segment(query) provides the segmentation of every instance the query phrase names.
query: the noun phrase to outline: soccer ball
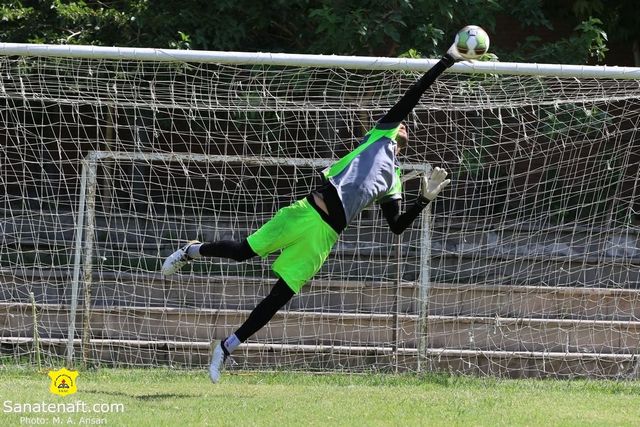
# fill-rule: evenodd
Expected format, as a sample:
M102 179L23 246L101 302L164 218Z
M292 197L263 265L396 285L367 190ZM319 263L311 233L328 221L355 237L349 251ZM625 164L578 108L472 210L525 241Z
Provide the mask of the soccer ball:
M475 59L485 54L488 50L490 42L489 37L485 31L481 27L474 25L467 25L456 34L454 43L456 48L461 56L466 59Z

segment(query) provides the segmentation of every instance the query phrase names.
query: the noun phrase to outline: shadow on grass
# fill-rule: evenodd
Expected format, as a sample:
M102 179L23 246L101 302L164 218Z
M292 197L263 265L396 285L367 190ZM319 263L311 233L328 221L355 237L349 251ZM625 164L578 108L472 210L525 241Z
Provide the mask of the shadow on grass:
M195 398L200 397L200 395L179 393L168 393L148 394L144 394L140 395L131 393L121 392L106 391L94 390L84 390L83 388L82 393L101 395L115 396L120 397L126 397L143 401L148 401L168 399Z

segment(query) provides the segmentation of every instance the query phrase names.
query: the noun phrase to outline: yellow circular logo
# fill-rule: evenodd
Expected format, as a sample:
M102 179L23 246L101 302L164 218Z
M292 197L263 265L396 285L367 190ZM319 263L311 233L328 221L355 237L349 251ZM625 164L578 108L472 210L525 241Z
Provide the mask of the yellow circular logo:
M51 393L63 396L69 395L77 392L76 379L78 375L78 371L70 371L63 367L57 371L49 371L48 375L51 380L51 383L49 389Z

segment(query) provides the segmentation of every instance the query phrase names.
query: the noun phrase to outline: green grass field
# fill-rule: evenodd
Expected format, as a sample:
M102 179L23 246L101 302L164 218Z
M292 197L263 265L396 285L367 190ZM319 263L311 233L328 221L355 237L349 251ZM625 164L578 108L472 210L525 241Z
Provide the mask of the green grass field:
M101 425L120 426L282 425L409 426L415 425L534 426L564 425L625 426L640 425L640 382L604 381L514 380L460 377L446 375L334 374L318 375L298 373L227 373L218 385L211 384L204 371L182 371L162 369L101 369L97 371L81 371L77 381L78 393L64 397L50 395L48 372L5 365L0 367L2 411L0 425ZM107 413L15 413L15 404L50 402L72 404L79 401L90 408L97 403ZM119 406L123 411L115 412Z

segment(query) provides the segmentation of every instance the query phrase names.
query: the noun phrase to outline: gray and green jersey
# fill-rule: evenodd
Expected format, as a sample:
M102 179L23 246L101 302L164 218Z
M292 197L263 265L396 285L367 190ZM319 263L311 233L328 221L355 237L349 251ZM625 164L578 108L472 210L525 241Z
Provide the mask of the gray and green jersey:
M343 206L347 225L351 222L361 211L375 201L379 203L402 198L402 188L399 164L396 155L396 138L401 122L395 123L379 123L370 131L366 135L358 147L330 167L324 170L323 174L336 189Z

